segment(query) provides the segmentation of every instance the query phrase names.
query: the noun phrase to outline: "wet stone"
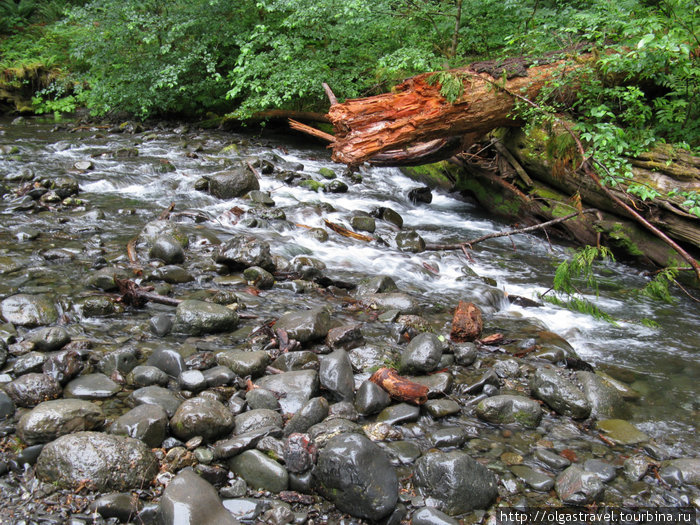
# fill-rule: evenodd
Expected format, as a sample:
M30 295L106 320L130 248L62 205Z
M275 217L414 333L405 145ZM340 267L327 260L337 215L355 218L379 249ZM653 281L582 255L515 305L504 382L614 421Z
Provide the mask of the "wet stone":
M332 398L341 401L352 401L354 396L354 381L352 365L348 355L344 350L338 349L327 355L320 358L319 379L321 387L328 392Z
M472 364L476 360L477 356L477 350L475 344L470 342L454 344L453 350L455 358L457 364L463 366L468 366Z
M467 429L460 427L443 427L429 433L428 437L433 447L441 449L455 447L461 447L471 435Z
M93 502L90 507L93 513L97 513L103 518L117 518L121 523L125 523L138 514L140 506L140 500L136 497L132 497L131 493L112 493L100 497Z
M393 224L399 228L403 227L403 220L400 214L390 208L386 207L379 207L371 213L371 215Z
M236 435L268 427L276 427L281 429L283 426L283 419L281 414L275 411L267 409L254 409L238 415L234 418L235 427L234 431Z
M232 331L237 327L239 320L236 312L222 305L195 300L185 300L177 306L176 313L175 330L183 332L192 335L198 335L228 331Z
M212 441L229 433L234 425L234 417L227 407L218 401L209 398L197 397L185 401L180 405L170 421L170 429L174 436L184 441L196 436L201 436L208 441Z
M519 371L520 364L514 359L506 359L504 360L500 360L494 364L493 369L496 374L501 378L509 378L516 377Z
M275 325L275 329L281 329L286 331L290 339L294 339L303 344L309 342L325 338L330 328L330 316L328 310L324 308L317 308L309 311L301 311L286 313L279 319Z
M194 280L194 276L190 272L179 266L170 264L154 270L151 276L151 280L161 280L169 284L181 284L190 282Z
M583 467L587 472L591 472L597 475L603 483L607 483L615 479L617 472L617 468L612 464L596 459L589 459L584 462Z
M152 317L149 321L149 327L152 333L159 337L162 337L168 334L172 330L173 324L173 319L171 315L165 314L159 314Z
M32 331L26 336L26 340L30 341L34 345L34 349L38 351L47 352L57 350L70 342L71 338L67 331L62 327L48 327Z
M253 522L263 513L265 506L264 502L251 498L238 498L236 499L224 499L222 503L228 512L235 518L244 522Z
M506 395L497 395L483 400L477 405L476 410L478 417L491 423L504 424L512 423L516 422L527 427L534 428L538 426L542 416L542 412L539 404L535 401L522 396Z
M61 386L56 379L44 374L32 373L28 373L6 384L4 388L7 394L16 406L30 408L35 406L44 401L55 399L61 395L62 391Z
M58 312L53 300L46 295L17 294L4 299L0 304L0 313L4 320L16 326L22 326L31 328L51 324L57 321L58 317Z
M558 413L562 415L569 416L573 418L585 418L589 416L591 411L591 406L584 393L569 380L553 371L543 368L539 368L530 380L530 387L534 396L543 401Z
M249 408L252 410L261 409L266 409L274 411L279 410L279 401L273 392L262 388L255 388L246 393L245 398Z
M225 386L233 384L237 377L235 373L226 366L218 365L203 371L203 374L209 388L210 387Z
M12 400L4 391L0 390L0 421L1 421L13 415L15 411L15 407Z
M134 367L128 376L128 383L137 387L144 387L154 385L165 386L168 382L168 375L158 367L150 365L139 365Z
M434 334L428 333L421 333L411 340L402 353L399 367L400 373L423 373L430 372L436 369L440 361L443 350L443 343Z
M354 215L351 219L351 224L352 228L356 231L363 231L367 232L372 233L376 230L376 225L375 220L372 216L358 215Z
M198 370L187 370L182 372L178 378L178 384L181 389L190 391L191 392L199 392L203 390L207 387L207 382L203 373Z
M153 351L146 363L149 366L153 366L161 370L171 377L178 377L185 369L185 364L184 359L178 350L167 348L160 348Z
M147 386L134 391L130 394L129 399L134 405L151 404L157 405L163 408L168 415L168 417L172 417L182 402L182 398L175 393L165 388L157 386Z
M166 235L159 236L151 245L149 252L149 257L153 259L159 259L168 265L181 263L185 261L185 253L183 247L177 239L171 235L164 234Z
M459 525L460 522L435 508L431 507L423 507L414 512L411 519L411 525Z
M333 349L341 349L348 350L360 346L365 343L359 324L352 324L350 325L345 325L331 329L326 336L326 344Z
M596 428L600 430L609 439L620 445L631 445L645 442L650 439L647 435L639 430L633 425L626 421L618 419L608 419L606 420L600 420L596 422Z
M277 426L262 427L239 434L233 437L221 440L216 442L213 450L215 458L224 459L232 457L246 450L255 448L259 441L264 438L269 436L274 437L282 437L282 430Z
M92 399L105 399L113 396L121 390L121 387L104 374L100 373L95 373L79 376L71 381L64 387L64 396L70 398L76 398L89 400Z
M314 353L310 351L294 351L284 353L274 360L271 366L279 370L285 371L304 370L318 370L320 364L319 361L319 357Z
M411 296L405 293L395 292L390 293L381 293L369 294L363 298L363 304L373 309L388 310L396 310L398 314L417 314L420 310L420 305L418 301Z
M365 282L361 282L357 290L358 295L360 296L372 294L392 292L397 292L398 288L395 282L391 277L384 275L379 275L370 279Z
M132 348L122 348L106 354L99 360L97 368L106 375L110 376L115 372L125 375L131 372L138 362L136 349Z
M646 474L650 466L656 463L646 456L636 455L626 459L623 465L623 471L627 479L633 482L641 480Z
M221 246L220 250L215 259L217 263L224 264L232 271L239 271L249 267L257 266L269 271L274 271L275 267L270 252L270 248L269 244L256 238L239 235L232 238L225 244Z
M431 398L446 396L451 391L453 384L453 378L451 374L446 372L440 372L427 375L413 376L409 376L409 380L425 386L428 388L428 397ZM442 361L439 366L439 369L442 365Z
M511 467L511 472L534 490L542 492L548 492L554 485L554 479L548 475L542 472L525 465L515 465Z
M604 490L604 486L598 475L594 473L585 471L580 467L575 464L569 467L558 476L555 483L555 489L560 499L567 504L581 505L593 502L600 498Z
M365 437L357 434L341 434L329 439L324 448L319 451L318 458L313 474L316 490L336 505L342 511L362 519L379 520L389 515L394 509L398 500L398 480L397 475L385 451Z
M53 440L60 436L78 431L97 429L104 423L104 416L99 406L87 401L75 399L58 399L41 403L20 418L17 428L17 435L23 439L27 444L45 443Z
M15 375L18 376L31 372L41 372L44 364L48 357L45 353L31 351L17 358L12 367Z
M93 297L88 297L78 301L76 305L82 316L87 317L104 317L112 315L124 309L121 305L116 305L110 298L102 296L95 296Z
M393 464L404 465L412 465L416 459L421 456L421 451L418 445L411 441L407 441L399 440L400 441L395 441L383 443L383 447L389 454Z
M485 467L463 452L454 451L445 453L441 452L427 454L416 461L414 472L415 486L426 499L426 503L452 516L465 513L475 509L487 509L498 496L496 476Z
M47 375L55 379L62 384L66 383L79 374L83 370L84 365L78 350L73 350L69 349L49 354L42 367L42 372Z
M460 413L461 411L461 407L457 402L450 399L435 399L433 400L428 400L424 405L425 411L433 418L437 419Z
M285 435L289 435L295 433L303 433L313 426L321 422L328 416L329 410L329 405L327 400L323 397L314 397L304 404L299 411L295 413L292 417L286 424L284 428Z
M543 448L537 448L534 455L537 459L547 466L551 468L556 470L560 470L568 467L571 463L569 460L558 454L550 450Z
M288 471L296 473L300 473L308 470L314 466L318 452L316 446L310 439L308 435L300 433L292 433L284 442L283 454L285 465Z
M618 389L603 378L594 373L585 371L576 371L576 378L583 387L583 391L591 406L591 416L599 419L606 418L625 418L628 414L624 400Z
M257 351L229 350L216 353L216 360L219 365L225 366L239 376L243 377L248 376L258 377L262 375L270 361L269 353L261 350Z
M418 253L424 251L426 244L423 238L415 231L403 231L396 234L395 241L399 250L406 252Z
M288 473L279 463L257 450L247 450L229 460L229 466L232 471L244 479L249 486L265 490L275 493L278 493L288 489Z
M162 495L159 506L159 517L163 525L198 525L203 524L232 525L239 525L239 523L223 505L214 487L195 473L190 469L184 469L169 483Z
M679 458L666 462L660 472L662 479L672 479L671 473L675 470L682 481L684 483L697 486L700 486L700 458Z
M131 438L95 432L79 432L62 436L43 447L37 463L36 471L39 478L49 482L55 482L60 487L75 488L88 480L91 488L100 491L137 489L150 484L158 470L158 462L152 453L143 442Z
M364 381L359 388L355 397L355 407L358 413L365 416L375 414L380 412L391 404L391 398L386 391L374 383L369 381Z
M141 405L132 409L116 419L109 429L111 434L128 436L142 441L152 448L160 447L167 434L168 424L168 416L164 409L157 405Z
M399 403L388 407L383 410L377 415L376 420L378 422L383 422L392 425L416 421L420 415L420 407L403 403Z
M281 374L269 375L256 380L255 384L278 394L287 394L279 399L282 412L286 414L294 414L310 399L318 395L320 387L318 372L311 370L285 372Z

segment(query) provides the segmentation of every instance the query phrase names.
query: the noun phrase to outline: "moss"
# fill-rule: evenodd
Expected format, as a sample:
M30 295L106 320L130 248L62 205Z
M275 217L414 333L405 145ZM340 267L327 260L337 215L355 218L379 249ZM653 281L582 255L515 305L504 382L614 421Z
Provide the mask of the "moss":
M299 186L304 187L316 192L323 189L324 185L320 182L312 179L308 179L301 182Z
M458 189L455 184L459 176L459 168L445 161L442 161L437 163L414 166L401 167L401 170L405 175L414 180L419 181L433 188L440 188L449 190Z

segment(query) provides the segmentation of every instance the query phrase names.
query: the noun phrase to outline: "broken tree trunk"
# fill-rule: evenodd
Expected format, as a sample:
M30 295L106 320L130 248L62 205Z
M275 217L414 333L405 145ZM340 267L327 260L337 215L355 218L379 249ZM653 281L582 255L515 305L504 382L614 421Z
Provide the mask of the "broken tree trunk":
M476 64L448 72L452 77L461 81L463 91L452 104L440 93L441 83L435 82L434 73L422 74L404 81L391 93L332 104L328 116L335 129L335 139L331 146L333 150L333 160L355 166L384 152L396 150L437 139L469 134L475 139L497 127L517 126L521 123L513 119L511 114L517 98L513 93L533 100L547 82L576 68L592 56L588 54L580 54L575 61L560 59L527 68L527 64L517 63L517 76L505 78L514 71L495 65Z

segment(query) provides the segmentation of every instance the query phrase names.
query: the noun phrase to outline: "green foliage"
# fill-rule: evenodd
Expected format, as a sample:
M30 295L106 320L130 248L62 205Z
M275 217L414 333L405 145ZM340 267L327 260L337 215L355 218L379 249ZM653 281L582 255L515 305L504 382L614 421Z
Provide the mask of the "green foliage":
M464 75L461 75L446 71L444 71L435 73L428 78L428 83L432 85L440 84L440 93L449 103L453 104L463 95L463 85Z
M678 275L678 270L674 268L667 268L657 274L654 279L649 282L641 291L642 295L671 304L676 303L675 299L671 296L669 288L670 284L674 283L676 278Z
M598 298L598 286L593 265L598 260L614 259L612 254L606 247L599 247L586 246L575 252L571 260L565 260L558 265L554 276L552 288L539 296L544 300L553 304L575 311L587 314L606 321L615 324L614 318L599 308L584 296L586 292L593 292ZM551 295L547 295L550 291L555 292Z

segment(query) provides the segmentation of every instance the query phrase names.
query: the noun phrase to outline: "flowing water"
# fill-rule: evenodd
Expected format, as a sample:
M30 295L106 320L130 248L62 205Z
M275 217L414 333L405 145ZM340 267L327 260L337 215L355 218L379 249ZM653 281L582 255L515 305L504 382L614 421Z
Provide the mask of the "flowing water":
M599 266L600 296L589 298L619 321L615 325L550 305L530 309L511 305L505 294L533 298L550 288L557 263L569 253L567 248L537 236L524 235L490 240L475 246L469 263L461 252L403 253L392 246L394 231L383 224L375 235L387 241L367 243L330 233L329 241L321 242L305 234L306 227L324 227L323 219L348 226L351 211L370 211L379 206L391 207L403 217L405 226L416 230L428 243L451 242L473 238L508 227L460 196L434 190L431 204L414 204L406 197L410 189L420 186L393 168L362 168L362 183L349 183L349 192L340 194L319 193L288 185L272 175L261 177L261 189L269 191L288 219L283 227L244 228L229 210L235 206L244 210L252 206L243 198L226 202L194 189L197 179L222 170L235 158L277 155L276 164L304 164L303 172L321 180L317 170L327 166L341 175L343 168L330 162L328 150L290 137L176 129L117 134L95 128L76 131L47 122L16 125L0 120L0 145L19 147L19 153L0 155L0 174L12 174L29 167L39 179L69 174L79 180L83 205L63 211L26 212L17 209L17 200L8 195L0 204L0 240L2 267L0 297L16 292L49 290L70 298L87 293L82 286L98 247L108 262L126 263L126 243L173 202L176 211L197 210L209 219L190 227L215 233L221 240L241 230L269 240L273 253L288 257L305 253L323 261L334 278L355 282L368 275L391 275L401 290L419 294L428 310L453 308L460 299L473 300L483 308L492 331L512 319L535 318L568 341L583 359L625 381L642 395L631 420L644 431L681 454L696 456L700 453L700 440L695 431L700 405L696 380L700 375L700 307L679 292L670 306L631 293L646 283L639 269L610 261ZM49 261L40 255L55 247L75 257ZM104 321L84 320L86 332L96 334L105 328ZM74 162L91 159L95 169L83 172L73 169ZM121 148L137 148L138 157L112 155ZM177 170L161 174L162 160L169 160ZM650 329L639 320L652 319L658 326ZM196 242L211 242L204 233ZM491 278L496 285L486 285L483 278Z

